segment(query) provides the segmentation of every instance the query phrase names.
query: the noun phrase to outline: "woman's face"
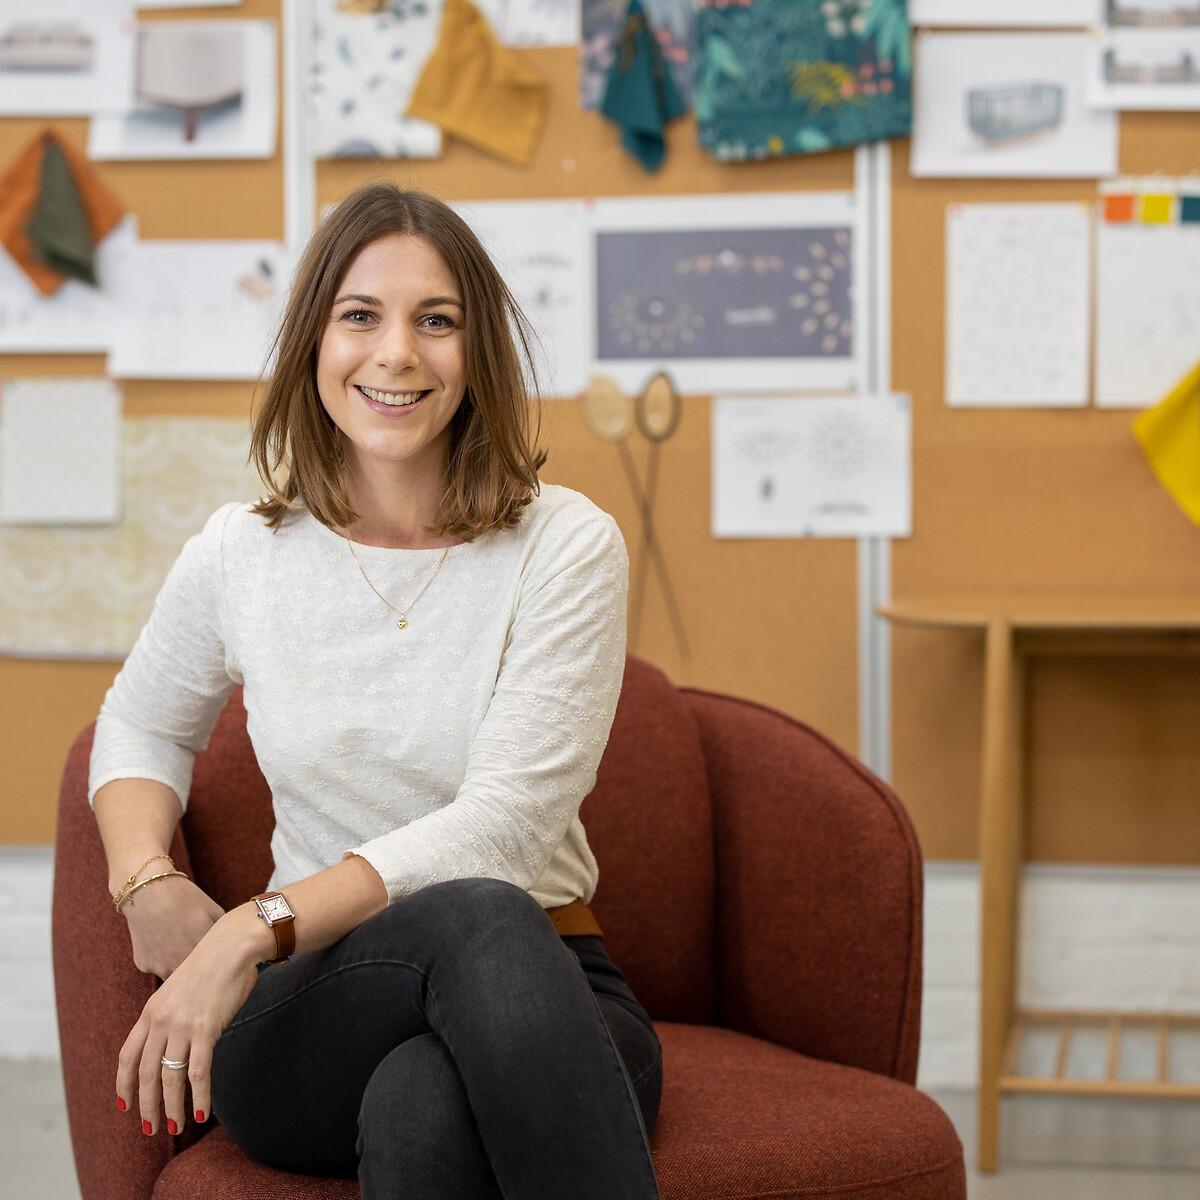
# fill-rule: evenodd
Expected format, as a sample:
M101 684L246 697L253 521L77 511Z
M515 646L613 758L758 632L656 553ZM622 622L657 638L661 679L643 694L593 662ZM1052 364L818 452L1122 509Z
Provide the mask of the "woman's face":
M465 342L463 297L448 266L430 243L417 236L388 234L363 245L350 262L336 290L335 301L320 338L317 360L317 388L324 408L343 434L348 462L360 470L387 464L403 464L406 475L412 468L443 470L449 434L446 429L465 392Z

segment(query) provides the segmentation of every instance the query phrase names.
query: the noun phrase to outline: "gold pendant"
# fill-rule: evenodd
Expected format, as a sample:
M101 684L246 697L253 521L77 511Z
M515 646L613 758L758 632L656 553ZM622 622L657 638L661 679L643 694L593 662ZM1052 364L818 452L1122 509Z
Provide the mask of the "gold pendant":
M396 623L398 630L404 630L408 625L407 619L404 615L400 615Z

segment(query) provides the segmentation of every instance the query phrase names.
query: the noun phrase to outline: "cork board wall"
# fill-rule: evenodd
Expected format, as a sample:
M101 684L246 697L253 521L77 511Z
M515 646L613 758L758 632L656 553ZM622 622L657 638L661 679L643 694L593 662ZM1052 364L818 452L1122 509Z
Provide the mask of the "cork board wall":
M895 596L1007 591L1186 592L1200 584L1200 542L1140 463L1121 413L951 412L942 405L942 214L948 201L1092 198L1093 184L914 181L907 177L907 143L893 152L893 352L895 387L914 396L915 537L893 544ZM710 533L710 396L688 395L679 429L660 460L656 524L693 652L690 662L680 660L662 595L649 577L637 651L679 682L753 698L814 725L852 751L857 741L856 546L845 540L715 540ZM1033 685L1039 733L1035 747L1033 857L1158 862L1195 860L1200 841L1184 797L1197 767L1185 724L1195 710L1199 689L1180 667L1136 664L1039 666ZM843 189L854 184L851 152L724 167L698 150L690 118L673 126L664 170L650 177L620 149L617 131L596 114L578 109L576 55L570 50L524 51L551 86L551 115L534 164L519 171L453 140L440 161L322 162L316 183L319 206L381 175L452 200ZM898 631L894 637L894 775L929 858L975 857L981 647L968 634ZM0 660L0 750L8 767L0 843L52 842L60 765L75 734L93 718L116 665ZM282 237L282 161L99 164L96 169L141 221L143 238ZM544 479L581 490L618 519L636 564L639 533L636 509L614 448L593 439L573 398L550 398L543 411ZM1123 170L1183 172L1196 167L1195 119L1145 115L1124 117ZM129 382L123 385L127 413L247 414L251 384ZM102 356L0 356L3 376L103 373ZM10 158L44 122L0 118L0 162ZM238 16L279 18L279 0L246 0ZM60 118L53 123L78 147L86 144L86 121ZM1140 781L1149 770L1159 782L1150 821ZM1106 760L1091 755L1098 720L1106 722ZM635 437L630 449L644 479L647 447Z

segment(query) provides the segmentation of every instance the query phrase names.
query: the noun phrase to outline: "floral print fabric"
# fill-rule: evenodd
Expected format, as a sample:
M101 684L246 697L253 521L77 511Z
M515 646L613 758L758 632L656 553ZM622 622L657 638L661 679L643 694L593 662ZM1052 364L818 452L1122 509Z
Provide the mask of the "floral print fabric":
M696 73L693 97L701 144L722 161L811 153L860 142L907 135L911 129L910 36L904 0L700 0L696 33Z

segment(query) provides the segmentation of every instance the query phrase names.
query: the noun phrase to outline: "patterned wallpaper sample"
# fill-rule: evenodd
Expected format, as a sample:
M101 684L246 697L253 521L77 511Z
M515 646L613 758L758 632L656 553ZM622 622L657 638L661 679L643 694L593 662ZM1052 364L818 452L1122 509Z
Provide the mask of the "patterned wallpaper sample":
M159 587L187 538L200 530L208 516L225 501L257 499L263 488L247 462L249 423L243 418L138 417L123 422L123 462L124 516L117 525L100 527L36 527L0 526L0 654L29 657L123 660L148 617Z
M581 105L585 108L598 107L603 99L608 73L615 58L615 44L629 7L630 0L583 0L581 20L580 71ZM696 17L695 0L645 0L645 9L677 88L685 103L689 102L693 86L693 59Z

